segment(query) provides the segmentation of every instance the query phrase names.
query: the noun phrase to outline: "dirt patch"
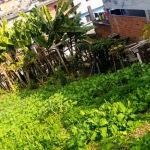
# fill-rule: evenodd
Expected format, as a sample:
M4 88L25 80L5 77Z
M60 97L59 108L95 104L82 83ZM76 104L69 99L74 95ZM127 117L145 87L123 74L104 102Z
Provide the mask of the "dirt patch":
M143 136L148 133L149 130L150 132L150 123L146 124L139 128L135 129L135 130L132 134L131 136L134 138L138 138Z

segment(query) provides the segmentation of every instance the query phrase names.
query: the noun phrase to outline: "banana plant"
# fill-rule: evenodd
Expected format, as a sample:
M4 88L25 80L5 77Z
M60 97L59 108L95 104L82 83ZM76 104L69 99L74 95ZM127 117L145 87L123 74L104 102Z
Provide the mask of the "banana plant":
M7 58L9 57L11 59L9 55L7 53L11 48L12 46L13 48L13 43L11 39L12 34L11 33L10 29L7 24L7 19L5 18L3 18L2 23L2 27L0 27L0 40L1 38L0 43L0 70L2 70L1 72L4 76L6 80L8 83L9 89L12 89L10 90L15 91L15 89L13 85L9 76L8 75L8 69L7 69L9 65L10 62Z
M11 40L11 36L10 29L8 27L7 23L7 19L5 18L3 18L2 23L2 27L0 27L0 40L1 38L0 43L0 55L5 52L10 48L8 47L13 45L13 44Z
M4 63L6 59L4 54L6 53L10 55L11 59L11 63L13 66L6 67L6 76L9 71L8 68L12 68L15 73L17 67L18 68L25 71L25 78L29 77L29 70L26 70L25 65L29 64L28 69L33 71L35 67L37 73L41 72L43 74L42 66L43 66L41 61L47 62L48 66L51 66L51 71L52 69L54 73L54 66L44 52L48 52L52 45L54 46L57 53L63 66L69 75L69 71L62 56L62 52L59 47L59 45L64 45L65 41L69 39L71 42L74 41L76 42L85 38L86 32L92 28L86 27L82 27L82 24L80 22L80 14L76 14L73 18L69 18L71 14L75 14L76 9L78 8L79 4L73 7L69 7L74 0L70 0L66 2L62 2L62 0L58 0L58 5L56 9L56 14L54 20L46 6L44 6L41 8L34 8L29 14L21 13L19 14L21 19L15 21L13 27L10 29L7 24L7 20L3 19L2 27L0 29L0 60ZM29 56L33 42L39 46L38 53L31 57L26 64L25 59L18 60L17 56L18 52L17 49L19 49L24 53L22 57L27 58L26 56ZM34 60L34 67L32 66L33 64L32 60ZM18 64L22 64L19 67ZM11 84L11 78L10 81Z
M72 43L73 39L76 43L79 39L84 39L86 38L85 33L93 27L84 27L80 26L82 25L80 21L80 14L77 14L75 15L76 9L78 8L80 4L77 5L71 8L68 7L72 4L73 0L69 0L69 1L63 3L62 0L59 0L58 3L56 10L56 14L54 19L52 19L52 17L47 7L45 6L42 7L42 9L36 8L35 7L32 11L35 16L35 17L39 19L39 25L42 29L42 31L47 37L47 41L45 44L46 47L49 48L53 45L55 45L56 49L57 52L63 65L65 68L67 73L69 73L68 69L59 51L59 49L57 46L58 43L63 43L68 39L70 39L70 44L72 48ZM68 17L73 14L74 16L73 18Z

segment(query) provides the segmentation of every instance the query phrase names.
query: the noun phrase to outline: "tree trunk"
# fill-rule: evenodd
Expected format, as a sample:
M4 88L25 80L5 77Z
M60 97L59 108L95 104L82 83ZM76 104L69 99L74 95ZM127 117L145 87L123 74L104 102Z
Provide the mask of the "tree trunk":
M16 91L13 85L10 80L10 79L7 74L6 71L3 71L3 73L9 85L10 89L14 92Z
M53 67L51 62L47 59L46 61L47 61L51 68L51 69L55 75L55 71Z
M64 66L67 73L69 76L69 72L67 67L60 53L58 48L57 47L55 43L54 45L56 49L56 53L57 52L63 65Z

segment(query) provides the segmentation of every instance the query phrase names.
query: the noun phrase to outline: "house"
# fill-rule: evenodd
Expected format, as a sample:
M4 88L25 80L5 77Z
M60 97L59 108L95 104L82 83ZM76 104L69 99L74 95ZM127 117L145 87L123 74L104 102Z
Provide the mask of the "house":
M106 10L109 15L109 25L103 25L99 23L96 33L102 37L106 37L110 34L115 33L119 34L121 38L125 38L130 37L130 38L132 42L136 42L142 39L142 31L145 26L150 20L150 1L148 0L140 1L142 0L103 0L104 5L104 9Z
M1 18L6 17L8 21L9 26L12 26L15 18L18 18L18 12L21 11L25 12L26 13L31 11L32 9L32 8L36 7L40 7L44 5L46 5L49 10L52 17L53 19L54 17L56 12L55 9L56 11L56 6L58 2L58 0L49 0L43 1L45 0L39 1L33 1L33 0L31 1L29 0L21 2L21 4L19 3L19 4L15 6L15 5L16 3L16 1L15 0L11 0L11 4L13 5L16 7L12 7L9 9L8 10L9 2L5 3L7 2L1 4L2 10L6 10L4 11L6 12L0 13L0 19L3 19ZM64 0L62 1L66 1L68 0ZM24 6L20 6L22 4Z
M76 5L80 3L81 3L78 9L77 8L77 13L81 13L81 21L85 24L91 23L91 19L88 11L89 6L90 6L92 11L95 18L96 20L96 15L94 15L100 13L104 11L103 8L103 4L102 0L96 1L98 0L74 0L74 5Z
M14 0L6 1L2 0L4 1L1 0L0 3L0 16L1 16L8 13L9 12L17 11L19 6L19 2L17 2Z

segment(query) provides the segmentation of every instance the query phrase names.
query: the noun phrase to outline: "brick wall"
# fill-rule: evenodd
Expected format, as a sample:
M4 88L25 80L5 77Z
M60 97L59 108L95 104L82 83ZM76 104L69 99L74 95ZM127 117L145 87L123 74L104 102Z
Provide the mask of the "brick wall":
M97 26L96 33L98 36L104 37L108 37L108 36L113 33L117 33L119 34L121 38L125 38L130 37L131 41L134 42L139 42L137 41L141 40L142 36L142 30L145 26L147 23L146 18L138 17L121 16L114 15L110 15L109 19L110 25L110 26L99 25L95 25Z
M110 15L110 19L111 29L112 33L118 33L122 39L123 38L130 37L130 38L132 42L136 42L140 40L142 37L142 30L145 26L147 23L146 18L138 17L121 16L114 15Z
M100 37L104 37L104 38L109 36L111 33L111 26L109 25L96 25L96 27L95 31L99 38Z

